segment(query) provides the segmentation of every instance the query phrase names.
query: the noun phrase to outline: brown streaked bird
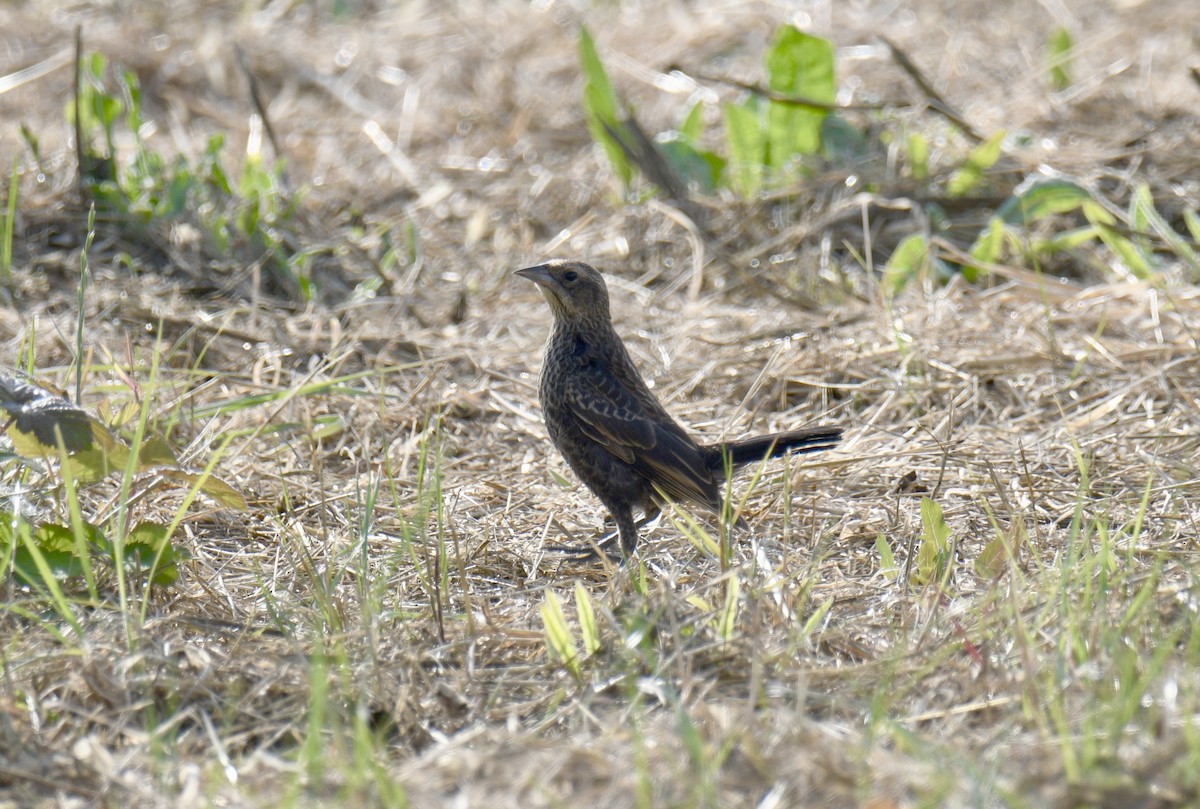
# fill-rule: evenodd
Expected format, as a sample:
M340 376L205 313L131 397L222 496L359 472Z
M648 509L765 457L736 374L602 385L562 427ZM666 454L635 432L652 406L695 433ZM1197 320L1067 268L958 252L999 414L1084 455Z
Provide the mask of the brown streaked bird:
M664 500L695 503L722 514L720 487L727 469L792 452L813 452L832 448L843 434L838 427L805 428L741 440L700 445L668 414L642 379L611 322L608 290L602 275L590 265L576 261L556 260L515 272L539 286L555 317L546 348L538 393L550 438L580 480L600 499L616 521L621 552L629 556L636 548L639 526L657 515ZM646 518L635 524L633 509L641 509Z

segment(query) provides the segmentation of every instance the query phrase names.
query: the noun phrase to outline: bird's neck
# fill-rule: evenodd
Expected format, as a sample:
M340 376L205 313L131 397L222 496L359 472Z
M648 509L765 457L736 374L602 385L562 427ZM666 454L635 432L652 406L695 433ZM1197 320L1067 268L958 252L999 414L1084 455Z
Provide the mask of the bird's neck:
M548 346L550 350L575 356L606 357L611 356L614 351L619 351L620 341L608 320L556 318L549 337Z
M578 336L591 341L607 340L616 335L609 320L569 318L555 318L552 329L552 335L558 335L573 339Z

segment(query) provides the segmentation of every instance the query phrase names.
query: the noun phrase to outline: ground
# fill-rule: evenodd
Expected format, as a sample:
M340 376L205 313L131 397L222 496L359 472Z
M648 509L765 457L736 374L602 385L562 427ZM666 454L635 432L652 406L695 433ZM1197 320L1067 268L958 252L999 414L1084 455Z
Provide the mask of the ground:
M950 806L1173 807L1200 801L1200 655L1195 568L1200 555L1200 298L1196 240L1200 12L1190 0L1003 4L980 15L972 3L462 2L32 3L0 8L0 161L16 214L0 312L5 368L67 391L126 443L169 446L170 463L132 462L97 481L73 483L56 456L31 459L2 446L7 523L92 525L115 538L140 521L168 526L179 578L151 586L95 548L94 571L27 581L13 571L19 531L9 528L0 591L0 807L37 806ZM616 327L670 412L706 441L822 422L847 431L837 451L770 462L732 482L747 530L725 532L711 515L674 512L654 527L626 566L565 563L547 547L596 534L607 516L548 444L535 386L550 313L535 289L510 271L548 257L585 258L608 275ZM626 192L587 129L578 51L580 25L589 27L616 89L651 134L671 130L702 99L706 145L721 147L721 102L740 102L763 77L763 55L784 22L833 41L845 120L865 137L862 151L810 162L785 184L747 200L726 188L679 205L639 177ZM210 141L234 187L191 209L97 210L92 244L71 119L77 29L84 53L136 74L143 121L117 120L114 171L130 172L140 148L196 175ZM1112 213L1109 235L1052 254L1031 245L1087 225L1078 212L1042 220L980 274L956 268L1002 203L1036 177L1072 180ZM937 112L883 36L984 139L1002 131L1003 155L965 200L946 188L977 142ZM933 260L897 284L892 253L910 235L926 235ZM1074 42L1068 83L1052 83L1048 44L1064 28ZM223 199L262 218L214 227ZM910 137L928 143L930 178L913 175ZM244 505L201 482L204 469L244 498ZM265 208L242 176L268 183Z

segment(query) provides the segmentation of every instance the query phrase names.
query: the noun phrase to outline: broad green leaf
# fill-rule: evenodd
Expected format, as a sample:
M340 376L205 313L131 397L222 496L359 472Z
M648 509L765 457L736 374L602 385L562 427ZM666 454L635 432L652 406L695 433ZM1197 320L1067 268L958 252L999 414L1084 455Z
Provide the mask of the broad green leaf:
M1098 202L1093 199L1086 202L1081 206L1084 214L1088 221L1096 224L1113 225L1117 222L1117 218Z
M0 518L0 548L6 560L11 559L15 575L30 586L48 594L55 610L70 623L75 632L82 637L82 629L70 599L66 597L58 581L60 577L78 575L84 571L80 562L78 571L74 569L79 557L62 557L63 551L57 550L62 544L59 536L47 536L41 539L32 533L27 522L10 513L4 513ZM52 546L44 552L39 543L44 540Z
M945 550L950 534L950 528L945 522L942 507L935 501L928 497L922 497L921 508L923 538L931 540L939 551Z
M914 179L923 179L928 176L929 160L929 145L928 140L923 134L915 132L909 134L907 140L909 164L911 173Z
M75 453L68 458L67 464L71 475L80 483L93 483L116 471L127 468L130 449L98 421L93 421L92 439L94 445L89 449Z
M704 106L703 102L697 102L689 112L679 130L681 137L694 146L698 145L703 133L704 117Z
M1059 27L1051 33L1048 44L1048 52L1050 68L1050 85L1057 91L1065 90L1072 84L1071 75L1072 61L1073 39L1069 31L1064 27Z
M572 635L563 612L561 602L553 591L547 591L546 599L540 607L547 644L553 656L563 662L575 677L580 676L580 663Z
M22 542L13 530L14 520L12 514L4 513L0 515L0 544L6 557L11 553L14 571L21 580L28 584L42 586L46 584L44 573L48 572L57 579L75 578L83 575L84 565L80 558L74 534L69 526L49 523L40 525L32 531L27 542ZM100 544L103 536L97 527L86 523L84 529L86 543L94 547Z
M923 496L921 504L922 533L914 578L918 583L927 584L939 581L947 574L950 558L950 528L945 522L941 506L933 500Z
M1004 221L998 216L994 216L990 219L988 227L984 229L971 247L970 254L981 265L996 264L1002 256L1006 233L1006 227ZM973 282L977 280L980 275L986 273L986 268L967 265L963 269L964 277Z
M137 524L126 538L123 548L127 572L135 571L147 575L150 583L159 586L168 586L176 582L179 576L177 551L171 543L167 525L148 521ZM109 547L110 553L115 549Z
M831 104L837 99L834 71L834 48L830 41L803 33L793 26L784 24L779 30L766 58L769 89L778 93ZM767 164L778 171L794 156L816 154L821 146L821 125L827 114L826 110L770 101L767 112Z
M925 237L919 234L913 234L902 240L889 259L883 273L881 285L885 297L892 298L899 294L912 279L929 268L929 250Z
M1009 561L1014 560L1028 539L1026 524L1021 518L1016 519L1009 530L1002 529L996 522L989 510L989 516L995 535L984 547L975 563L976 570L980 575L993 578L1002 575L1008 568Z
M948 179L947 192L950 197L964 196L977 190L982 183L985 173L993 167L1001 155L1004 134L1001 130L984 142L975 147L959 169Z
M628 187L632 181L633 169L620 145L614 140L605 128L605 124L618 132L623 132L624 128L620 121L616 96L587 27L581 27L579 43L580 59L586 81L584 92L584 104L590 133L594 141L602 146L610 162L624 187Z
M893 580L899 575L899 568L896 564L893 551L882 533L878 533L876 540L875 545L880 561L880 571L888 580Z
M174 452L164 439L158 436L152 436L145 439L139 448L138 457L138 469L144 469L156 466L177 466L179 462Z
M580 581L576 579L575 586L575 598L580 627L581 637L585 654L592 655L600 649L600 637L593 607L589 594Z
M723 108L730 155L729 172L732 176L731 185L745 197L755 197L762 188L766 150L766 138L757 104L752 100L744 105L728 104Z
M96 419L88 417L86 424L90 434L90 445L71 453L67 460L68 472L80 483L93 483L103 478L113 471L124 467L128 459L128 448ZM57 449L48 447L32 434L10 428L9 435L18 454L24 457L57 457Z
M981 575L988 578L994 578L999 576L1006 570L1007 548L1007 539L1002 536L996 536L987 542L981 551L975 562L976 571Z
M995 214L1006 223L1012 225L1025 225L1053 215L1068 213L1079 209L1086 203L1093 202L1093 196L1085 189L1072 181L1057 179L1048 179L1035 182L1020 194L1009 198Z
M688 188L697 188L705 193L711 194L720 186L725 163L723 159L714 153L698 149L691 143L679 137L669 137L661 140L656 144L658 151Z

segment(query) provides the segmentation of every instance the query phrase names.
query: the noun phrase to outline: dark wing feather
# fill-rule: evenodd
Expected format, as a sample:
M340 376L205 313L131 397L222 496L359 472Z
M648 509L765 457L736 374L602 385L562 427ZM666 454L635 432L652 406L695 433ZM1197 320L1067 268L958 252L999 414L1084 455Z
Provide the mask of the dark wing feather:
M715 481L701 449L658 407L654 413L620 381L596 362L587 362L565 378L565 392L570 406L585 434L619 458L637 468L668 497L678 500L690 500L715 507L719 503Z

